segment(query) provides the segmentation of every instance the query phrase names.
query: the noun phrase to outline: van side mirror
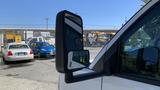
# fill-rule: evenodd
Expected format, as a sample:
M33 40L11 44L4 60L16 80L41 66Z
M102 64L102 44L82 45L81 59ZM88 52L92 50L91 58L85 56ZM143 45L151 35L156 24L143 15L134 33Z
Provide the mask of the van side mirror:
M84 50L83 43L83 23L81 17L72 13L68 11L65 10L58 13L56 19L56 68L58 72L64 73L68 73L82 69L85 67L88 67L89 63L89 52L88 50Z
M84 68L90 64L89 61L89 51L88 50L85 50L81 51L70 51L68 54L68 66L67 64L68 69L74 71L75 69L75 72L77 68L78 69Z

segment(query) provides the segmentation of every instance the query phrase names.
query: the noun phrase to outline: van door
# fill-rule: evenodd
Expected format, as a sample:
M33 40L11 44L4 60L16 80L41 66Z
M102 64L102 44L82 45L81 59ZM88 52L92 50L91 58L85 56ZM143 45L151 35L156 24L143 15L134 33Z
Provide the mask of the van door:
M58 83L59 87L58 85L59 90L102 90L101 87L101 78L100 77L98 78L91 79L87 80L74 83L66 83L65 80L65 75L63 74L58 75L60 76L59 79L59 85Z
M121 28L121 29L110 42L106 45L104 47L96 57L89 67L89 69L94 71L95 72L100 73L100 77L96 77L88 78L92 75L84 76L84 77L88 79L82 80L83 76L82 74L81 77L71 78L71 80L74 79L80 79L75 82L66 83L64 79L69 79L63 74L60 75L60 81L59 86L60 90L114 90L160 90L160 36L160 1L158 0L152 0L148 5L143 8L130 19L125 26Z
M151 7L151 9L149 10L140 17L139 18L135 23L130 26L129 27L120 38L119 43L119 48L116 53L117 53L118 57L116 59L117 61L115 74L112 76L104 76L103 79L103 89L101 90L160 90L160 86L159 88L160 82L160 11L160 2L158 2L158 3Z

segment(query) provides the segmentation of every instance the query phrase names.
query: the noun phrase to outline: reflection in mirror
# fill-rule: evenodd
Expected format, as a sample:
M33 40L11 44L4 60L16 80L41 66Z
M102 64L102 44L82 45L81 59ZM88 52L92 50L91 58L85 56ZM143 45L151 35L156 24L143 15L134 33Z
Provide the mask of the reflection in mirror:
M71 70L79 69L84 68L89 66L89 51L88 50L84 50L82 51L73 51L69 52L68 57L68 69Z
M81 26L82 26L82 22L80 18L77 17L67 13L65 15L66 19L67 17L70 21L71 20Z

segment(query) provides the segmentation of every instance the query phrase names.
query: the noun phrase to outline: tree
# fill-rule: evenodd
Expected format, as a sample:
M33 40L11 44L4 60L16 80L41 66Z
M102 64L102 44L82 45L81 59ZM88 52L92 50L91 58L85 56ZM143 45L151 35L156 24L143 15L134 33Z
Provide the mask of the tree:
M151 0L141 0L145 3L147 3Z

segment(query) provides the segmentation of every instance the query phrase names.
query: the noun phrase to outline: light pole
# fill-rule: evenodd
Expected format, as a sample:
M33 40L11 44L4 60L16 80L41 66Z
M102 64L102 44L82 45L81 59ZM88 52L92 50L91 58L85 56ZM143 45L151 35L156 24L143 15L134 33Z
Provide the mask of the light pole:
M48 26L49 18L47 16L46 21L46 30L48 30Z

